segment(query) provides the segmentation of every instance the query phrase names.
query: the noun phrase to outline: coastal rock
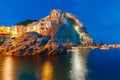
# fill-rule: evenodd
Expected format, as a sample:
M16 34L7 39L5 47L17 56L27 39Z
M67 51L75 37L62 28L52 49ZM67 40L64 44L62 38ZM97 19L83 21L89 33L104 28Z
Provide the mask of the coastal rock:
M35 32L29 32L27 33L26 33L23 35L17 38L16 37L13 41L6 43L8 42L4 42L3 45L0 46L0 53L3 55L12 55L17 56L32 55L37 55L42 54L46 55L57 54L65 53L66 52L66 48L64 47L58 42L54 40L53 39L52 41L50 36L44 36Z

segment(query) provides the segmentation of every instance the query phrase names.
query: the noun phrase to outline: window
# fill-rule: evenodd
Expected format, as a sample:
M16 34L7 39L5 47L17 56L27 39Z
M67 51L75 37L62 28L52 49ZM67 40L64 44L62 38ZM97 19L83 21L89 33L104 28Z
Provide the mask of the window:
M44 30L44 27L41 27L41 30Z
M48 28L45 29L48 30Z
M55 13L55 16L58 16L58 13Z
M41 26L44 26L44 23L41 23Z
M55 24L56 22L55 21L51 21L51 24Z
M40 21L44 22L46 20L43 19Z

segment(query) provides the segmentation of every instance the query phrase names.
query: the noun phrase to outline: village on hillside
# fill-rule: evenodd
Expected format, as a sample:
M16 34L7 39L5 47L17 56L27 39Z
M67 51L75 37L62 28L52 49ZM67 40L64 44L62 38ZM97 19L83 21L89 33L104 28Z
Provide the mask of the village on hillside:
M9 26L0 26L0 35L10 35L12 37L18 37L22 35L23 33L28 32L34 32L41 33L41 34L46 36L51 35L52 31L54 32L56 28L56 27L60 26L60 24L61 22L66 23L66 20L63 12L60 11L62 10L52 10L51 14L50 15L46 17L41 19L41 20L27 24L26 26L21 25ZM73 19L75 16L73 17L72 15ZM70 15L69 16L70 18Z

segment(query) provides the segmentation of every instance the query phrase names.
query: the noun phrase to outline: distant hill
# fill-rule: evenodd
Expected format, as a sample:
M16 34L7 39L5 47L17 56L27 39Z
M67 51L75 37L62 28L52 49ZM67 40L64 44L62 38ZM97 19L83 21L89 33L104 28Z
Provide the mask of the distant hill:
M14 25L21 25L25 26L33 22L37 22L39 20L35 20L27 19L27 20L20 22Z

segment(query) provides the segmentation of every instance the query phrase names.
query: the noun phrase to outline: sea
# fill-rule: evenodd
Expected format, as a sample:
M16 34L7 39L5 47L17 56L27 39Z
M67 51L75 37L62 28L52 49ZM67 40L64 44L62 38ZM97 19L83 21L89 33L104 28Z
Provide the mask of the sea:
M0 56L0 80L120 80L120 49L111 49L107 50L93 49L94 50L88 49L80 49L78 50L70 50L65 54L58 55L42 56L29 56L23 57L5 56Z

